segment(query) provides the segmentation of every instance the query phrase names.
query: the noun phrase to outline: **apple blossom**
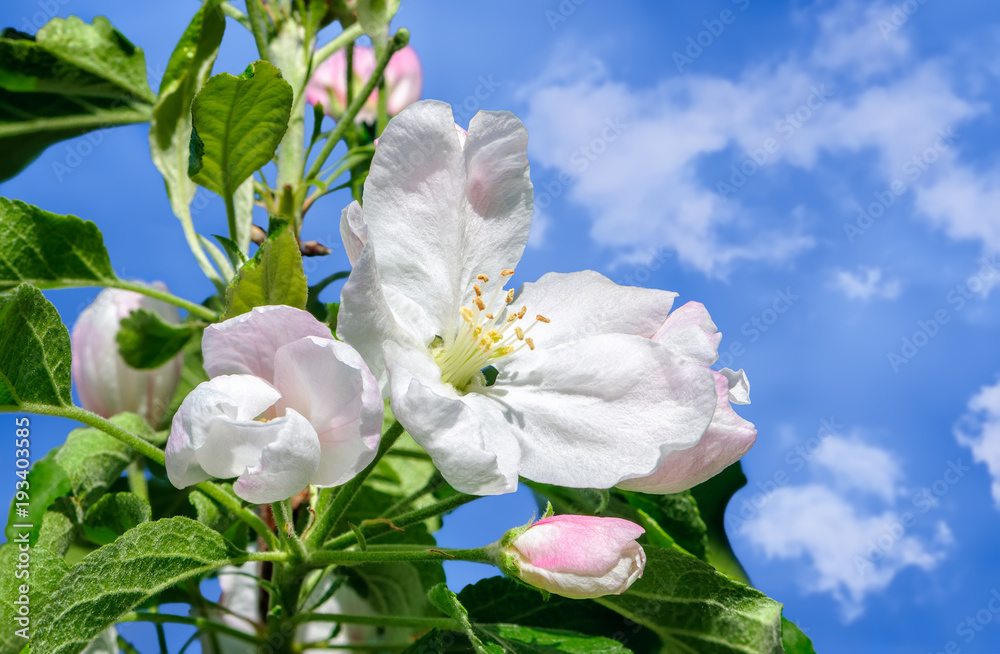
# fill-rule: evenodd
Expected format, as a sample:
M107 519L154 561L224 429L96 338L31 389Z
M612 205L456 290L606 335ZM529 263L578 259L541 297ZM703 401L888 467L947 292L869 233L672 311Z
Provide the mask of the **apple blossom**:
M671 452L652 475L623 481L617 487L629 490L660 494L680 492L708 480L742 457L754 444L757 433L754 425L736 414L731 404L749 404L749 383L742 369L738 371L724 369L714 372L717 401L712 421L697 445L688 449ZM721 335L702 304L695 302L689 302L670 315L652 339L671 348L681 357L708 367L717 360L717 348Z
M422 88L422 68L415 50L410 46L406 46L393 54L384 71L386 90L388 94L386 108L388 114L393 117L407 106L419 100ZM310 104L322 105L327 114L337 118L344 112L348 104L346 83L347 63L345 50L338 50L315 70L306 87L306 99ZM373 47L355 45L353 55L354 90L360 89L376 68L376 56ZM356 123L374 123L377 117L379 90L375 89L365 102L355 118Z
M620 518L573 515L554 515L543 519L522 530L514 530L502 541L501 552L504 558L501 564L502 569L531 585L554 594L577 599L583 599L623 593L643 574L646 559L645 552L635 540L646 531L638 525Z
M151 370L141 370L130 367L119 354L117 339L121 320L128 317L132 311L142 309L155 313L167 322L180 322L178 309L166 303L132 291L111 288L102 290L94 301L82 311L72 331L72 375L83 408L106 417L127 411L142 415L154 427L159 425L179 382L183 360L180 354L158 368ZM165 291L164 284L156 283L154 287Z
M174 417L166 450L166 468L170 481L180 489L210 478L238 478L233 487L239 497L258 504L290 498L309 484L325 487L343 484L367 466L377 451L382 423L383 405L376 380L354 348L333 339L328 328L307 312L285 306L265 306L206 328L202 342L205 368L211 379L199 385L187 396Z
M532 190L526 156L527 133L518 119L508 112L481 112L472 119L464 145L456 134L449 105L423 100L390 121L378 144L364 191L364 209L356 203L345 209L344 223L363 245L342 293L337 335L358 349L390 397L394 415L431 457L445 478L460 492L495 495L516 489L519 476L560 486L609 488L626 479L650 475L670 452L694 447L711 422L717 402L714 372L651 338L666 319L676 293L620 286L593 271L548 275L516 292L504 288L525 248L532 214Z

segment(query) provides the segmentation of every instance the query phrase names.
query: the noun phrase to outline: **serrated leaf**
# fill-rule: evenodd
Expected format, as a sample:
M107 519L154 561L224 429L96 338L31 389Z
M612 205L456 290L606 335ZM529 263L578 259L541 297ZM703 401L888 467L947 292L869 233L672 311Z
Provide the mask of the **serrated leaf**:
M198 522L202 523L214 531L221 532L225 531L233 522L234 518L211 498L199 491L195 490L189 494L188 499L191 504L195 509Z
M54 448L32 465L27 477L28 487L25 489L31 501L27 501L27 516L19 517L17 513L17 498L12 499L5 534L8 541L13 540L17 534L28 531L30 544L34 545L37 541L43 516L55 500L70 492L71 486L69 478L60 466L56 463L55 458L58 448ZM29 524L33 525L30 529L14 528L14 524Z
M431 588L428 592L428 598L435 607L443 613L460 623L473 648L477 654L491 654L504 651L493 647L487 647L480 639L473 629L467 611L456 594L447 588L446 584L442 583Z
M30 613L40 610L45 604L69 568L62 558L42 547L32 547L30 551L30 566L19 565L19 544L12 542L8 542L0 546L0 565L4 571L0 578L0 654L15 654L21 651L27 641L15 633L19 628L28 627L27 634L33 634L35 625ZM17 603L22 597L21 589L26 583L29 587L29 617L28 624L20 625L15 620L19 615L18 607L25 603ZM18 575L25 570L29 571L27 576Z
M646 545L647 560L643 576L624 595L599 597L595 601L652 630L660 636L667 650L692 651L708 654L782 654L781 605L756 590L730 579L710 566L689 555L673 550Z
M78 498L83 508L87 508L103 495L125 469L137 456L136 451L100 430L88 427L72 430L56 456L56 461L70 479L74 495ZM132 413L123 413L112 417L111 422L148 440L154 438L153 431L142 417Z
M129 316L121 320L120 327L116 337L120 354L127 364L138 369L152 369L160 367L175 357L183 348L191 337L201 331L201 327L189 325L175 325L167 323L157 314L143 309L131 311Z
M782 642L785 654L816 654L811 639L792 622L782 616Z
M134 493L113 493L105 495L87 510L82 525L83 534L93 542L102 545L112 542L132 528L150 520L151 516L151 509L148 502Z
M475 625L475 630L485 638L494 642L501 647L501 651L516 654L630 654L631 650L627 649L617 641L607 638L589 636L572 632L511 624Z
M50 654L68 654L77 652L120 617L164 589L233 563L232 559L246 554L230 546L220 535L194 520L178 517L140 524L114 542L91 553L65 575L47 603L40 606L32 646L33 650Z
M0 407L15 407L28 403L56 406L68 406L72 404L70 386L70 336L55 309L37 288L23 284L0 295Z
M0 289L12 287L27 282L41 289L76 286L95 286L116 280L100 231L94 223L71 215L57 215L20 201L0 197Z
M49 551L59 556L64 556L74 543L79 532L76 507L71 504L67 499L63 498L54 503L43 516L36 545Z
M699 559L705 560L707 547L707 528L700 515L698 505L693 496L688 492L663 495L651 495L640 493L615 490L615 494L619 495L630 505L655 522L678 545Z
M227 304L225 320L245 313L258 306L282 304L302 309L306 306L308 287L298 243L290 227L285 227L268 237L251 260L240 269L237 279L228 287L226 295Z
M35 37L8 29L0 37L0 150L5 154L0 160L0 181L15 175L53 143L98 129L148 121L154 97L147 86L144 55L101 16L89 25L74 17L65 19L55 18L43 27ZM58 180L76 166L67 158L66 163L52 163Z
M292 100L292 89L274 66L265 61L257 61L249 66L241 76L237 77L224 73L212 77L195 97L191 107L193 126L191 140L188 173L192 180L224 197L234 196L237 188L257 170L270 161L287 128Z
M369 563L352 567L344 571L352 588L373 607L376 613L391 615L418 616L436 615L427 598L427 590L446 580L440 562L395 562L393 563Z

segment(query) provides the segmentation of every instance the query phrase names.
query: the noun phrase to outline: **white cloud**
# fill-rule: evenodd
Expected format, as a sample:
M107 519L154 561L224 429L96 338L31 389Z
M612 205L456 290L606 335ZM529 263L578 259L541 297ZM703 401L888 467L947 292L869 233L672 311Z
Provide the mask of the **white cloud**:
M995 385L983 387L970 401L968 407L970 412L964 419L965 425L956 429L955 434L959 443L971 450L975 461L986 465L992 477L991 493L997 509L1000 510L1000 380Z
M671 250L683 264L711 276L724 277L741 262L758 261L775 264L794 258L816 244L799 215L769 216L766 209L745 206L739 190L744 184L766 184L770 169L778 163L811 170L818 168L824 154L857 154L871 158L876 179L855 198L845 198L847 205L869 204L871 190L884 188L897 179L919 191L914 196L918 209L953 238L979 238L1000 245L1000 232L987 208L997 206L998 180L968 171L968 179L958 176L958 147L947 130L989 108L956 95L948 69L941 61L915 61L904 29L885 38L876 25L893 11L891 3L844 0L817 18L819 33L813 50L763 64L749 65L734 79L705 74L671 75L648 87L633 87L615 78L600 61L587 57L583 44L564 44L552 61L523 92L532 162L575 180L564 195L590 218L592 240L614 251L622 262L645 263L660 249ZM733 156L734 169L699 171L707 155ZM732 183L732 174L745 164L744 183ZM951 202L957 190L969 193L962 202ZM768 153L761 149L770 138L778 148ZM840 170L818 171L839 177ZM547 191L540 185L535 192L542 197Z
M884 591L902 570L913 567L929 571L942 560L953 540L946 524L940 520L932 524L910 512L896 510L896 501L902 494L903 470L891 452L865 442L856 434L849 437L828 435L810 457L812 479L806 484L781 486L753 504L757 510L737 527L737 531L768 558L796 562L800 565L798 581L805 592L830 594L837 603L844 621L848 623L863 614L867 597Z
M840 291L849 299L859 299L866 302L874 298L891 300L897 298L901 291L901 282L897 279L882 279L882 270L878 268L859 267L858 274L843 270L839 270L835 272L833 287Z
M812 569L800 578L806 592L829 593L837 601L844 621L849 622L863 615L866 596L885 590L899 572L908 567L930 570L944 558L943 547L951 542L950 532L944 523L937 522L931 543L907 533L902 516L891 510L867 515L831 489L818 484L809 485L780 488L767 497L755 518L743 524L739 533L763 551L768 558L790 560L807 559Z

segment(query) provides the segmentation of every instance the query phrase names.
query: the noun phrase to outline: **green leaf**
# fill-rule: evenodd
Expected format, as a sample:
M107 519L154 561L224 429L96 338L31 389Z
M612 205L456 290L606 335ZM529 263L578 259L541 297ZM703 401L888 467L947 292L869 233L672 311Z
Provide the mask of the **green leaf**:
M274 66L265 61L256 61L239 77L223 73L212 77L195 97L192 106L193 129L191 137L188 173L192 180L224 197L232 197L239 186L257 170L270 161L287 128L292 100L292 89Z
M178 517L138 525L112 543L92 552L66 574L48 602L38 605L36 629L32 643L33 651L60 654L78 652L101 632L125 614L164 589L232 563L245 554L229 545L220 535L194 520Z
M459 598L468 611L473 624L514 623L524 626L563 630L585 635L619 641L632 652L660 652L660 642L658 637L645 627L591 600L576 600L553 595L547 599L537 590L503 577L492 577L468 586L459 593Z
M43 516L37 542L38 547L44 548L57 555L64 556L74 543L79 532L78 513L75 506L65 498L56 501Z
M108 19L102 16L95 17L92 24L87 24L77 17L71 16L65 19L54 18L37 33L36 40L39 45L63 61L68 62L87 72L110 81L129 94L151 104L157 98L150 90L147 83L144 53L113 27Z
M358 0L356 6L358 20L363 30L372 40L373 44L379 53L383 50L388 39L389 27L391 20L398 10L399 6L399 0Z
M682 548L700 559L705 560L707 547L707 528L700 515L698 505L691 493L686 492L664 495L650 495L634 492L614 491L629 504L651 519Z
M202 523L214 531L223 532L234 522L234 519L229 513L213 500L206 495L199 491L195 490L190 493L188 497L190 503L195 509L198 522ZM228 486L231 488L228 484L222 487Z
M225 320L245 313L258 306L283 304L301 309L306 307L308 287L297 240L290 227L285 226L269 237L251 260L240 269L237 279L228 287L226 295L227 304Z
M25 403L55 406L71 406L70 365L71 359L69 334L55 309L37 288L24 284L0 295L0 407L17 407Z
M630 654L631 651L612 639L584 635L578 633L511 624L495 624L493 625L476 625L477 632L500 646L502 652L509 652L515 654Z
M816 654L811 639L792 622L782 617L782 642L785 654Z
M460 623L473 648L477 654L492 654L496 652L503 652L503 650L493 647L487 647L480 639L472 628L467 611L458 598L445 584L441 583L431 588L428 592L428 597L432 604L442 612Z
M0 150L5 154L0 160L0 181L14 176L53 143L99 129L147 121L154 98L147 85L144 55L102 17L97 17L90 26L74 16L66 19L56 18L43 27L35 37L9 29L0 34ZM67 156L66 163L52 163L58 180L79 164L81 154L74 151L75 163ZM100 144L101 136L91 138L91 144Z
M100 231L94 223L71 215L56 215L20 201L0 197L0 289L7 288L26 282L40 288L102 285L116 280Z
M151 519L151 509L148 502L136 494L123 492L104 495L86 513L82 526L83 534L89 539L99 545L110 543L131 529Z
M344 569L344 573L348 578L348 583L357 591L360 596L369 602L376 613L391 615L416 616L432 616L436 614L427 597L427 590L445 581L443 569L439 562L394 562L392 563L368 563Z
M97 428L84 427L72 431L56 455L56 461L65 472L70 480L74 494L85 509L99 499L137 456L136 451ZM150 440L154 438L152 430L142 417L132 413L123 413L112 417L110 421L124 429Z
M646 545L647 561L643 575L624 595L599 597L595 601L652 630L660 636L667 651L694 651L707 654L782 654L781 605L758 591L728 578L707 564L681 552Z
M164 424L169 424L180 405L188 394L201 383L208 380L208 376L204 369L201 347L201 339L194 338L188 341L182 349L183 361L180 382L170 402L170 406L164 419Z
M0 654L15 654L21 651L27 641L15 632L23 627L28 627L27 634L33 634L37 624L35 618L29 615L28 624L19 624L15 621L19 614L18 608L24 605L22 592L24 584L29 586L28 599L30 613L40 612L70 567L61 558L43 547L32 547L30 551L30 567L19 564L19 543L9 542L0 546L0 564L4 572L0 577ZM43 651L36 648L36 652Z
M120 329L116 337L120 354L127 364L138 369L152 369L160 367L175 357L183 348L193 335L201 331L201 327L194 325L175 325L166 323L158 314L142 309L131 311L129 316L121 320Z
M748 482L743 473L740 462L736 462L721 473L690 490L697 502L700 513L707 527L708 546L707 551L708 562L731 578L750 584L749 577L737 558L726 533L724 520L726 507L733 494Z
M19 517L17 513L17 496L12 500L5 534L8 541L13 540L17 535L28 531L29 541L32 545L36 543L43 516L55 500L70 492L71 486L69 478L60 466L56 463L55 458L59 448L55 448L33 464L27 477L28 486L25 490L31 499L26 502L27 516ZM34 525L29 529L15 528L14 524L29 524Z

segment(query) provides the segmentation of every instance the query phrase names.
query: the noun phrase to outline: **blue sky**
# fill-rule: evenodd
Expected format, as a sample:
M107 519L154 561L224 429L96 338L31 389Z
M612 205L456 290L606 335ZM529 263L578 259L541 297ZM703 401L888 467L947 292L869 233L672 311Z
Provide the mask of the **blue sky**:
M748 371L754 403L739 412L758 426L758 443L743 461L750 484L731 502L727 522L735 548L756 586L786 604L786 614L813 637L818 652L1000 652L1000 584L996 544L1000 504L1000 353L994 340L1000 323L1000 124L1000 15L988 0L877 2L768 2L748 0L685 3L579 0L404 3L395 25L406 26L425 67L424 97L450 101L463 125L477 109L511 109L527 124L537 208L532 243L517 273L523 282L547 272L594 268L618 281L669 289L706 305L723 334L721 363ZM149 155L143 126L105 130L89 148L85 138L53 146L19 177L0 185L0 194L93 220L102 228L119 276L163 280L178 294L197 299L211 292L189 255ZM152 79L163 67L195 4L69 0L12 0L0 7L1 23L32 32L50 15L107 16L145 52ZM531 517L529 494L487 499L491 523L479 522L475 504L447 520L442 545L478 544ZM326 197L308 216L304 235L336 247L343 196ZM256 56L249 36L231 24L216 71L239 72ZM69 325L97 290L85 289L49 293ZM38 419L34 455L60 442L71 424ZM196 216L205 235L224 231L224 207L216 198ZM347 266L344 255L311 261L314 280ZM448 570L455 587L490 571L472 565Z

